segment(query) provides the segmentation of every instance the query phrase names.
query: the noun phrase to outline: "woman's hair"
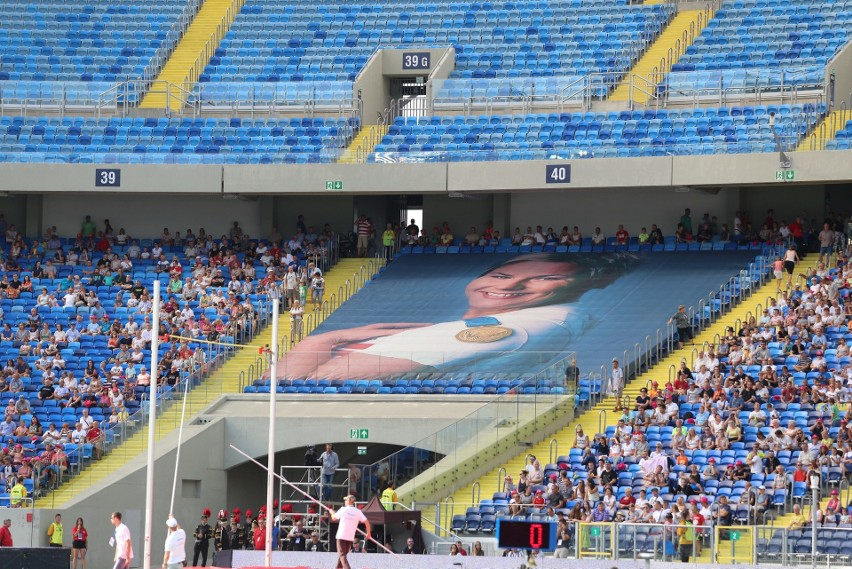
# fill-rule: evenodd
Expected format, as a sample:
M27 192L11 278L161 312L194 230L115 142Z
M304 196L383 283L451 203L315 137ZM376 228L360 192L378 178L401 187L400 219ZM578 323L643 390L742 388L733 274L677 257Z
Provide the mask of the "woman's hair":
M619 278L638 262L638 256L628 253L596 254L570 254L544 253L531 253L513 257L491 266L478 275L479 278L503 267L525 262L541 262L557 264L571 264L577 267L572 275L576 282L571 286L567 286L558 292L555 299L547 304L556 304L576 301L587 291L597 288L604 288Z

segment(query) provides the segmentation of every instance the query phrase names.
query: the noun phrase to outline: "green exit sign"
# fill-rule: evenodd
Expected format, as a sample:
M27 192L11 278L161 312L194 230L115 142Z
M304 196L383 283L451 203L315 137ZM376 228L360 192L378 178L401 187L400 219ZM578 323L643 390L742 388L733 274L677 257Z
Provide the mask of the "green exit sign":
M362 429L354 428L350 430L350 440L367 440L369 437L369 433L368 429Z
M363 456L367 455L367 447L365 446L357 446L357 455Z
M590 536L593 537L597 537L601 535L601 530L600 526L591 526L590 529Z
M791 181L795 180L795 170L777 170L775 174L775 181Z
M339 180L335 181L326 181L325 184L325 189L328 190L342 190L343 188L343 182Z
M730 539L733 541L738 541L740 538L740 532L738 531L731 531L730 533L729 531Z

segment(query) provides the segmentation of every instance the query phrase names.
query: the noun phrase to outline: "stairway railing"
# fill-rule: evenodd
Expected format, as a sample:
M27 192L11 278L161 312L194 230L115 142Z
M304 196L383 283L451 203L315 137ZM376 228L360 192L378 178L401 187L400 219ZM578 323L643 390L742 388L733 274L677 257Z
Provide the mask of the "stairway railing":
M245 4L245 0L232 0L230 5L205 44L200 55L195 60L186 78L185 76L182 87L186 90L191 91L199 81L200 76L221 42Z
M143 81L152 81L156 78L170 56L203 5L203 0L190 0L184 7L184 9L175 21L172 27L168 32L166 38L157 50L152 58L144 70L142 76Z

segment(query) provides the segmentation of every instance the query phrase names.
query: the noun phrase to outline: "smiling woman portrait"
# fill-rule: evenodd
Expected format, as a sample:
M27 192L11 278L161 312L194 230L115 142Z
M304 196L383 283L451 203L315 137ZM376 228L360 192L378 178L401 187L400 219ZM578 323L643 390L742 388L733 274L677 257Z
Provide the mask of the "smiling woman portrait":
M563 357L564 346L587 326L589 318L576 304L582 295L592 289L605 287L622 275L632 263L634 257L622 254L602 255L542 254L513 256L486 269L466 284L464 291L467 306L455 320L435 323L411 322L384 322L310 335L300 342L279 365L278 377L290 379L382 379L413 372L452 373L465 371L535 373Z

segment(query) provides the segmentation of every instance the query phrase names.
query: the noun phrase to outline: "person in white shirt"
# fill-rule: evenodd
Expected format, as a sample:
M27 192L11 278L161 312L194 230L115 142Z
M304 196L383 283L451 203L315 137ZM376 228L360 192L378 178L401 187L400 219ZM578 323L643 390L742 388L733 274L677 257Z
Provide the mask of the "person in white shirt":
M185 532L179 525L174 517L170 516L167 520L168 533L164 547L163 569L182 569L186 556L185 548L186 536Z
M623 387L624 377L623 369L620 367L617 359L613 358L612 363L612 368L610 371L610 388L613 395L620 398L622 387Z
M113 512L111 518L112 524L116 527L114 537L110 539L110 544L115 546L114 563L113 569L128 569L134 557L133 553L131 535L128 527L122 523L122 514L119 512Z
M347 559L347 555L355 538L355 534L358 528L359 524L363 523L366 529L365 533L368 537L371 533L371 524L362 511L355 506L355 496L349 495L344 498L344 506L337 510L332 517L332 521L339 523L338 529L336 535L337 550L339 555L336 569L351 569Z

